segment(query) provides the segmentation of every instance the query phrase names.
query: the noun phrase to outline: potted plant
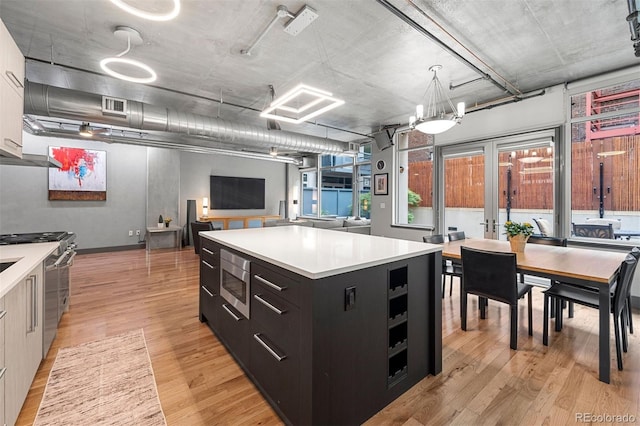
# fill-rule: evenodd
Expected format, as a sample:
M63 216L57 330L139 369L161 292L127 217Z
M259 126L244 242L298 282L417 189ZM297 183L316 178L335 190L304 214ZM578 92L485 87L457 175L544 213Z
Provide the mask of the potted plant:
M172 218L168 217L164 219L164 223L167 228L169 227L170 223L172 220Z
M509 240L511 246L511 250L514 252L520 253L524 252L525 245L529 237L533 234L534 228L530 223L526 222L520 223L512 221L507 221L504 225L505 230Z
M162 215L159 215L159 217L157 225L158 228L162 228L164 225L164 220Z

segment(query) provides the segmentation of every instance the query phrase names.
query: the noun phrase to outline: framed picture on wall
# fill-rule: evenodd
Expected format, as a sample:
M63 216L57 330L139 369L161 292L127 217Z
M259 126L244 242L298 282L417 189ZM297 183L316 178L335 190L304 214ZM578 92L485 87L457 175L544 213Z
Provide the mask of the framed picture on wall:
M388 195L388 172L383 174L374 174L374 195Z
M48 183L48 200L97 201L106 201L106 151L89 150L82 148L60 147L49 147L49 156L56 159L63 165L59 168L49 168Z

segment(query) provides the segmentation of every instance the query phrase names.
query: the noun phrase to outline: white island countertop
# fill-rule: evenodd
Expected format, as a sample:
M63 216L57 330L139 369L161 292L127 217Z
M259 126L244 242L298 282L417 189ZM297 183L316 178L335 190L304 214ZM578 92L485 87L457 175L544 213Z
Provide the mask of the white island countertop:
M246 254L312 279L317 279L388 263L440 251L442 247L438 245L384 237L366 235L300 226L282 226L278 227L255 228L201 232L201 236Z
M0 273L0 297L4 297L19 282L23 279L37 266L46 259L48 255L54 252L59 246L59 242L48 242L46 243L14 244L0 246L0 262L16 262L16 263Z

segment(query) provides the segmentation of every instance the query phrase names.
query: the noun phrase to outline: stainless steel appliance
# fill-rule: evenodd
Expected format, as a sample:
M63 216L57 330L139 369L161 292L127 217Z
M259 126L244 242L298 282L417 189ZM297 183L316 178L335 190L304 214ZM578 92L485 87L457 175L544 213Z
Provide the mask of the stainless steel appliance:
M47 353L56 334L57 326L63 312L68 310L69 298L69 269L76 254L75 233L59 231L53 232L14 234L6 234L0 235L0 245L48 242L59 242L59 247L45 261L44 296L43 359Z
M250 261L223 249L221 251L221 282L220 295L237 310L247 318L250 318Z

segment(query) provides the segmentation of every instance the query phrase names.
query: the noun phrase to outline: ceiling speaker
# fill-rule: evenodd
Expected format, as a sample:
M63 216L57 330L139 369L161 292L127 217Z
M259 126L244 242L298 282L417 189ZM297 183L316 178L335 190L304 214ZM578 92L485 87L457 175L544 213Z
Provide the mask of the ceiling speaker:
M395 129L391 128L389 129L385 129L381 131L374 134L373 136L375 140L377 146L380 151L382 151L392 146L393 146L393 136L395 132Z

